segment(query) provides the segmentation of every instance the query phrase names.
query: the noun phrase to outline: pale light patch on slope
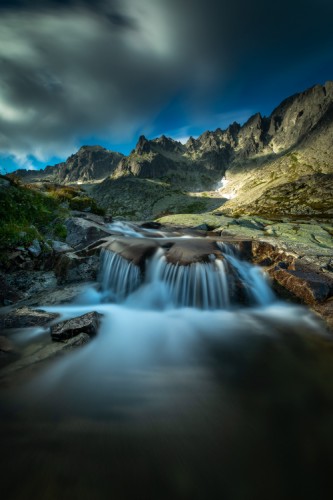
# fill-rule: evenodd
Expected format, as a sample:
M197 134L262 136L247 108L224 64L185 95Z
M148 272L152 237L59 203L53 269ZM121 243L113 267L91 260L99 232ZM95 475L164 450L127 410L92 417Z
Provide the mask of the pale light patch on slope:
M221 208L225 213L237 213L238 209L243 209L248 205L263 195L265 191L286 183L294 181L303 176L317 173L332 173L333 169L333 164L330 160L333 154L333 151L321 150L312 146L307 148L301 148L276 159L264 162L258 159L246 162L245 164L236 166L227 171L228 185L228 191L234 193L235 196L224 204ZM224 189L220 193L225 197Z

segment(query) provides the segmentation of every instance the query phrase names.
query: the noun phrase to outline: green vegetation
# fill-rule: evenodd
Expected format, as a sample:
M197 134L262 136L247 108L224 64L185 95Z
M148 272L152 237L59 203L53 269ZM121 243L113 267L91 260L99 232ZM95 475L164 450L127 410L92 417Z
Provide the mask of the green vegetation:
M54 239L65 240L67 233L64 221L69 214L69 209L84 210L99 214L104 214L104 210L99 208L94 200L86 196L81 189L74 187L66 187L45 183L41 185L25 186L12 176L0 176L0 261L4 263L8 251L20 247L29 247L35 239L40 242L42 250L47 249L47 240Z
M210 213L198 214L192 214L184 213L182 214L172 214L161 217L156 220L164 225L168 225L178 227L193 227L205 224L211 229L220 228L222 220L220 216L216 216ZM232 221L232 219L229 220Z

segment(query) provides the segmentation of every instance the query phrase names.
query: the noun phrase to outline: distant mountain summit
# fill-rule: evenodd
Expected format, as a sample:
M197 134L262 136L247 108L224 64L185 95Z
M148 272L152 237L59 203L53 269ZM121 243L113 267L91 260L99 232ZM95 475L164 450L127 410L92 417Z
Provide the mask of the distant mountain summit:
M37 180L49 180L58 183L63 184L84 183L101 180L112 174L118 165L120 161L124 156L120 153L114 152L97 145L98 146L82 146L77 153L73 154L64 162L51 166L47 166L44 170L34 171L19 170L13 173L20 176L27 182L33 182Z
M135 148L127 157L98 146L84 146L65 162L38 172L16 171L27 182L45 179L64 184L102 181L92 190L92 194L105 206L114 212L139 217L144 203L152 203L151 210L144 211L148 218L159 211L152 206L168 192L169 201L161 211L174 211L179 209L170 193L179 190L185 192L216 191L219 181L226 176L229 185L219 191L221 198L233 198L226 202L223 209L232 212L260 211L264 206L275 214L284 201L270 203L275 189L284 184L293 183L278 192L289 193L298 186L297 180L304 175L313 187L310 176L316 174L333 174L333 81L322 84L288 98L275 108L269 117L264 117L258 112L242 125L234 123L224 130L206 131L197 138L190 137L185 145L164 135L151 141L141 135ZM140 207L134 210L123 212L121 207L126 197L126 204L135 205L136 199L141 198ZM305 199L302 213L312 213ZM321 177L318 185L323 186L329 182L329 178ZM293 202L284 205L293 211ZM325 213L329 213L331 207L326 204ZM152 193L152 181L154 184L154 197ZM295 196L295 210L297 213L297 204ZM330 192L328 186L325 195Z

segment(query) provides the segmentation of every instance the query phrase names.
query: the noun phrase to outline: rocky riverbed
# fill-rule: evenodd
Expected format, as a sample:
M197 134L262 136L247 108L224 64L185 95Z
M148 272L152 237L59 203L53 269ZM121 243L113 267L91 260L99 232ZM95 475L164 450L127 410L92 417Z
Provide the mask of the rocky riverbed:
M6 453L2 487L6 497L19 500L32 495L37 499L54 498L134 498L137 491L145 491L153 498L213 498L216 487L230 498L243 497L282 499L293 493L309 498L308 491L322 499L330 478L332 441L331 437L333 372L332 309L331 236L326 222L296 221L276 221L245 217L237 219L209 214L195 216L181 215L145 223L114 221L84 212L72 212L66 222L67 240L59 240L37 256L24 248L13 251L1 276L2 307L0 317L0 384L2 396L0 435ZM240 473L244 481L236 481Z
M184 265L204 261L219 250L215 243L223 241L236 246L242 259L260 266L270 277L272 285L278 296L290 302L304 304L321 317L328 332L333 329L333 245L332 240L333 228L328 221L298 220L272 220L255 217L234 218L212 214L168 216L151 223L125 223L121 221L111 224L109 218L76 211L66 220L67 235L65 241L54 241L49 253L33 253L29 249L19 248L10 253L6 270L0 273L1 289L0 296L3 307L0 311L1 343L1 362L5 367L4 374L12 373L68 351L89 341L90 329L96 333L99 321L88 317L86 328L78 320L78 327L73 327L74 335L54 334L55 313L40 311L40 307L71 303L83 298L87 287L91 285L97 290L100 267L100 253L106 247L139 266L161 245L167 252L167 260L173 264ZM38 327L47 332L51 325L52 336L46 336L29 350L16 346L14 332ZM147 238L136 238L140 233Z

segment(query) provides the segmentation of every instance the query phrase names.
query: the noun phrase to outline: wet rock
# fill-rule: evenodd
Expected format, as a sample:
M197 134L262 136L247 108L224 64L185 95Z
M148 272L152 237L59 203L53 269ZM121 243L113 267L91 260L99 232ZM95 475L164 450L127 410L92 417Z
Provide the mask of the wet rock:
M268 273L277 281L277 283L303 302L310 305L317 303L321 303L330 298L333 294L333 279L322 274L309 269L307 272L303 271L283 269L278 267Z
M161 223L153 221L148 221L150 222L146 222L140 225L140 227L147 229L160 229L162 225Z
M90 244L106 236L109 236L111 233L105 225L80 217L73 217L68 219L65 223L67 231L66 243L77 250L83 249Z
M193 229L203 231L209 231L210 228L209 227L207 224L201 224L199 225L194 227Z
M100 323L100 319L102 315L96 312L91 312L75 318L69 320L63 321L51 327L51 334L52 340L59 341L67 340L78 335L82 332L90 336L94 336L97 334Z
M76 210L72 210L70 214L74 217L82 218L102 225L107 221L105 221L105 217L103 216L88 212L84 212Z
M166 254L167 261L174 264L187 265L197 262L210 262L212 254L216 256L221 259L220 251L214 241L208 239L186 238L173 244Z
M6 382L13 383L13 376L21 375L25 380L31 372L33 372L40 363L45 362L57 356L64 355L72 350L85 345L90 341L90 336L86 333L82 332L76 336L65 341L59 342L51 342L47 345L36 345L34 349L30 350L29 354L18 359L14 359L8 365L8 358L7 361L7 366L0 370L0 380L2 383Z
M34 257L38 257L41 253L42 251L40 243L36 238L34 241L33 239L32 246L31 244L28 248L28 250Z
M55 253L56 253L72 252L73 250L74 249L67 244L63 242L57 240L53 240L52 243L52 248Z
M0 284L1 288L0 297L3 303L4 299L16 302L20 300L29 298L36 294L54 289L57 285L57 277L53 271L20 270L20 271L4 273L0 276Z
M31 298L25 299L18 304L30 307L40 307L41 303L44 306L56 305L68 303L72 302L77 297L88 287L93 285L93 283L83 283L67 284L56 287L55 289L50 291L46 294L42 292L34 295Z
M14 346L10 340L6 337L4 336L0 336L0 352L3 353L11 353L15 351Z
M19 293L16 287L9 284L7 279L8 275L8 274L0 275L0 305L3 306L8 306L20 300L24 296L20 293Z
M117 238L110 238L101 246L108 250L109 250L118 254L122 257L136 265L140 266L144 266L145 260L153 255L157 250L159 246L154 240L147 239L133 238L128 238L121 237Z
M98 254L82 257L72 252L60 255L55 265L55 271L59 284L71 283L83 281L92 281L96 280L99 267L99 259Z
M49 323L53 320L59 316L59 315L55 313L51 313L44 311L40 309L34 309L24 306L12 311L11 311L6 314L0 315L0 329L22 328L36 326L43 326Z

